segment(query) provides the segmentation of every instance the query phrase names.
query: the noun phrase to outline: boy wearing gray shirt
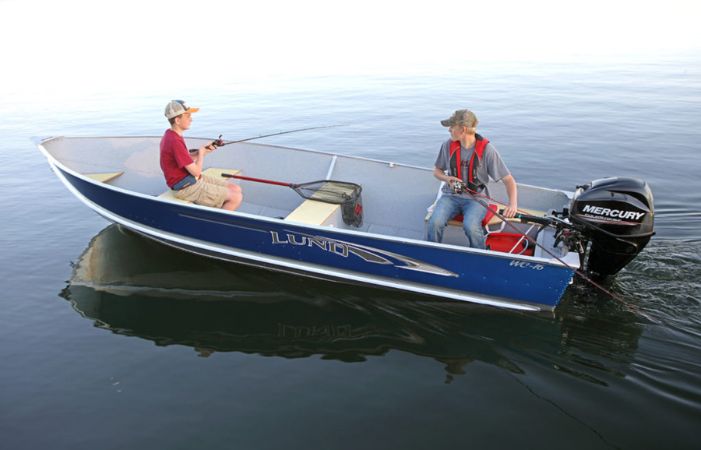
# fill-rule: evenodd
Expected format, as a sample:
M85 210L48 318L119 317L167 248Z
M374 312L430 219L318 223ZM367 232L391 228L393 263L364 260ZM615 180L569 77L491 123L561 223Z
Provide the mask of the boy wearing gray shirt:
M451 138L443 143L435 163L434 176L445 183L442 190L443 194L438 200L428 223L427 232L427 240L441 243L446 223L457 214L463 214L463 228L470 247L485 249L485 238L481 223L487 209L473 196L483 192L489 179L504 182L509 201L503 213L506 218L514 217L517 212L517 191L516 182L494 146L476 132L478 121L474 113L469 110L458 110L448 119L441 121L442 125L449 128ZM467 189L460 193L456 193L456 183L462 183Z

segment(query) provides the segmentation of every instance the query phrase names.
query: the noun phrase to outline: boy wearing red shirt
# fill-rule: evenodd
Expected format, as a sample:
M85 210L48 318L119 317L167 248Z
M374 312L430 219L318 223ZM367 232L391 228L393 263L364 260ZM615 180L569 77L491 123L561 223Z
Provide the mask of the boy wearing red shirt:
M197 204L225 209L232 211L239 207L242 201L242 192L240 186L218 179L201 174L205 155L215 150L215 146L211 144L198 148L194 161L187 148L183 135L184 131L190 128L192 121L191 114L197 112L200 108L191 108L183 100L173 100L166 105L165 114L172 127L165 131L160 144L160 164L168 185L174 192L176 198L193 202Z

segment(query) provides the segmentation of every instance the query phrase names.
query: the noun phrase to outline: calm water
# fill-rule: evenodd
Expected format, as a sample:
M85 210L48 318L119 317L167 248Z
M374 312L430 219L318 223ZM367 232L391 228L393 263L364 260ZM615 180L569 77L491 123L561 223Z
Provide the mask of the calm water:
M0 299L0 447L10 449L372 448L697 448L701 416L701 179L698 175L701 134L701 59L681 57L655 61L546 65L489 65L476 72L460 67L446 75L432 72L243 83L207 87L185 85L181 93L149 88L126 94L102 93L69 100L34 101L23 97L3 99L5 116L0 125L5 162L0 167L3 214L0 231L4 294ZM262 142L431 166L446 131L437 123L454 109L471 106L481 119L481 132L494 142L519 182L567 189L603 176L625 175L646 178L655 193L657 235L645 251L610 286L625 301L616 302L584 286L572 286L554 317L524 315L399 293L308 280L203 259L154 244L109 224L81 204L59 183L28 138L53 135L160 135L166 127L161 110L170 98L184 98L200 108L189 135L235 139L309 126L345 124L335 128L269 138Z

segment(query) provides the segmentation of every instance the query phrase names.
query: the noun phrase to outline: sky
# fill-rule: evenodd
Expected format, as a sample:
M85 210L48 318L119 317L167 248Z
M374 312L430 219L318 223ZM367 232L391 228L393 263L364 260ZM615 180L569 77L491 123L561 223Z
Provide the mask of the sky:
M72 0L0 0L0 52L3 69L0 73L0 98L57 96L98 91L124 92L150 86L168 87L292 76L352 75L377 71L434 69L475 61L555 60L665 54L677 52L701 52L701 2L694 0L589 0L577 3L559 0L407 1L357 0L349 2L293 0L243 1L122 0L115 2Z

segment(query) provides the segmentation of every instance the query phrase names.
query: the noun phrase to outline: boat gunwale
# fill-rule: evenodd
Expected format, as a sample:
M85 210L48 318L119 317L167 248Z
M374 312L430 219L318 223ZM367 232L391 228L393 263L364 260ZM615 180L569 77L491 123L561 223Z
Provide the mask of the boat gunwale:
M273 144L267 144L251 142L237 142L233 144L243 144L264 147L269 147L318 154L328 156L336 156L356 160L361 160L383 164L387 164L430 172L434 169L426 167L404 163L377 159L367 157L328 152L326 151L300 148ZM37 144L38 146L53 140L64 139L160 139L161 136L146 135L134 136L62 136L43 137ZM518 186L521 186L546 191L561 193L571 199L574 192L565 190L533 185L518 182ZM190 136L186 139L212 140L210 138L206 138Z

